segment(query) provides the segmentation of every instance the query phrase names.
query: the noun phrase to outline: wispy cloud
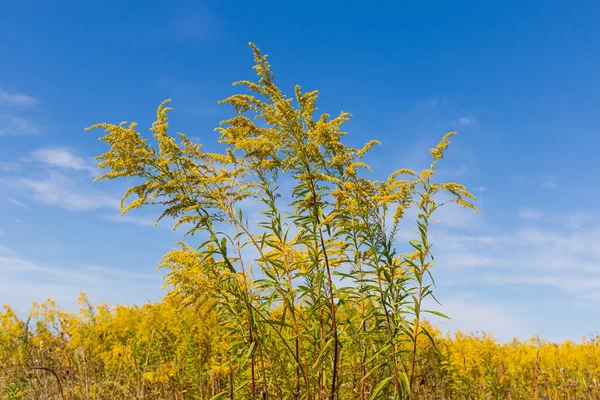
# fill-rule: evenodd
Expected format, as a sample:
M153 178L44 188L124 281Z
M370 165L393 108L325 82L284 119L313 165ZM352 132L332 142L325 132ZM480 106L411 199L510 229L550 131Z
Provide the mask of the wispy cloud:
M46 165L67 169L82 170L88 171L94 175L95 175L99 172L92 161L88 161L78 156L68 149L63 147L51 147L49 148L43 148L33 151L25 160L39 162Z
M128 215L126 214L121 216L117 215L107 215L102 218L106 220L111 222L124 223L130 223L141 226L150 227L154 227L155 219L136 216Z
M520 185L526 182L534 182L540 185L540 187L547 189L557 189L559 186L559 178L554 176L530 177L518 176L514 176L510 178L514 184Z
M537 220L541 219L544 214L542 211L535 209L527 208L529 209L524 209L520 210L518 215L520 219L533 220Z
M451 267L466 268L484 267L495 266L501 266L504 264L504 260L495 257L478 254L470 253L457 253L457 254L444 257L443 264Z
M84 270L104 275L106 277L110 277L118 279L143 279L156 280L157 274L152 273L134 272L103 266L92 264L94 265L88 265L84 267Z
M586 277L575 277L539 274L505 275L493 274L488 276L486 280L491 283L498 284L540 285L560 288L574 294L581 292L592 292L592 294L600 289L600 277L594 277L590 278Z
M34 260L24 258L5 246L0 246L0 272L3 278L0 282L0 299L10 299L10 303L17 311L26 312L34 301L41 302L47 297L51 297L68 310L73 311L77 310L77 299L80 291L84 291L94 298L105 300L113 304L129 302L143 303L149 300L154 300L160 298L160 275L151 272L143 273L107 267L99 267L94 265L69 267L62 265L41 263Z
M439 226L446 228L457 229L465 229L463 228L476 229L482 222L482 214L476 214L470 209L466 209L454 203L449 203L437 209L434 219L439 222ZM436 199L441 203L450 200L450 196L441 195Z
M18 207L23 208L27 210L31 210L29 207L20 201L16 199L12 198L7 198L6 200L13 205Z
M456 179L465 176L469 171L469 167L466 165L458 165L460 166L452 167L446 167L440 170L440 171L437 176L442 176L444 180L445 179Z
M580 212L574 212L576 213L571 213L565 217L566 227L571 229L575 229L577 230L582 228L587 225L593 225L598 226L598 223L600 223L600 219L596 213Z
M15 162L6 162L0 161L0 172L11 172L18 171L20 168L20 164Z
M78 186L75 181L55 172L51 172L48 178L41 180L24 179L20 182L27 188L32 190L34 199L40 202L60 207L72 211L79 211L108 208L113 209L119 209L119 199L105 193Z
M15 92L9 92L4 90L0 88L0 106L7 107L29 108L37 105L39 102L38 100L30 96L21 93Z
M191 37L197 40L207 40L213 38L216 34L219 21L214 15L206 6L199 4L192 10L180 11L174 21L174 26L179 33L185 36Z
M513 176L511 179L514 184L518 184L519 185L524 183L525 182L525 178L522 176Z
M521 227L508 235L496 236L492 235L479 237L475 236L448 234L439 234L433 238L439 251L437 258L440 264L451 269L468 266L473 269L468 277L463 277L455 281L446 281L452 285L468 285L482 281L497 285L518 284L552 286L566 294L579 298L588 298L600 301L596 288L600 286L600 249L597 245L600 241L600 230L593 227L572 231L564 229L565 224L554 228L543 227Z
M30 119L24 117L11 114L2 114L0 117L0 136L34 136L41 135L40 127Z
M541 187L543 188L550 189L554 189L558 188L558 178L553 176L546 176L541 178Z
M441 107L447 105L449 102L447 98L443 96L439 96L437 97L432 97L424 100L417 103L417 108L420 109L424 109L437 110Z
M457 119L456 124L460 126L469 126L475 123L476 121L474 117L470 116L462 116Z
M435 324L443 330L453 332L459 331L471 333L483 333L481 332L493 333L494 337L502 341L507 342L516 337L522 339L530 338L534 333L534 329L529 320L515 313L513 307L487 302L477 297L470 295L464 295L462 296L457 296L446 301L442 301L442 307L436 307L442 312L449 316L450 319L433 318Z

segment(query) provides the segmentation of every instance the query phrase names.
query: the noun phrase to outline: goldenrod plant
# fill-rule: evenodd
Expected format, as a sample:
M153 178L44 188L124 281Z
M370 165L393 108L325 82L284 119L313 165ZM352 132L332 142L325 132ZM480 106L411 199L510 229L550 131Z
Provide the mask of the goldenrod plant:
M469 201L475 198L460 184L434 182L436 164L443 156L453 132L446 135L432 151L432 166L419 175L403 168L382 181L369 178L371 170L363 158L378 142L370 141L358 149L343 144L343 125L351 116L344 112L335 117L316 114L317 91L303 92L298 85L290 98L276 85L268 59L252 44L257 80L234 83L247 89L220 102L232 105L236 116L222 122L217 130L223 150L217 153L205 152L183 134L169 135L167 100L160 105L152 128L154 145L135 130L135 124L100 124L90 127L104 129L110 149L99 157L99 167L108 171L97 179L128 177L140 178L141 182L127 191L121 203L123 213L150 204L163 207L162 217L176 219L175 227L184 224L190 235L199 235L204 241L194 248L182 243L181 248L166 256L167 284L188 302L209 291L217 304L220 327L229 339L228 365L233 371L229 389L222 392L221 398L239 390L242 397L263 397L335 399L353 397L354 387L340 371L352 358L343 349L358 338L364 351L361 361L360 398L387 396L395 399L409 396L417 376L416 357L400 357L401 346L410 341L413 355L417 352L418 336L429 334L422 324L424 299L433 293L429 272L433 261L427 228L438 205L435 195L441 191L449 192L456 204L475 209ZM398 254L397 233L406 207L418 208L418 239L410 242L415 252L409 255ZM260 220L244 211L246 201L257 201L265 205ZM355 304L360 312L342 316L339 308ZM351 335L348 329L355 320L364 328Z

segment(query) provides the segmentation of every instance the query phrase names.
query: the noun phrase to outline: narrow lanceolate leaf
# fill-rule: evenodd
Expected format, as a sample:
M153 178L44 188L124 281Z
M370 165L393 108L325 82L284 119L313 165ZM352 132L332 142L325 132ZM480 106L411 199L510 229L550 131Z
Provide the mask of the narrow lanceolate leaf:
M275 325L290 328L292 328L292 325L289 324L279 320L278 320L269 319L264 321L270 324L271 325Z
M225 399L228 397L229 393L228 391L223 391L210 398L210 400L220 400ZM245 387L247 387L251 382L251 380L246 380L243 382L234 389L233 392L235 394L237 393Z
M376 359L381 354L388 351L391 347L391 344L387 344L383 346L368 359L365 363L366 365L370 364L372 360Z
M390 377L384 378L373 390L369 399L372 400L378 399L380 394L390 382L393 378L391 375Z
M332 337L325 344L321 350L317 355L317 357L312 367L313 369L317 368L320 364L322 359L328 351L334 341Z
M376 376L381 373L384 369L384 368L388 366L388 363L380 363L373 367L365 374L364 379L366 380L372 376L374 375Z
M437 311L433 310L423 310L420 312L424 313L428 313L447 319L451 319L447 315Z
M255 354L257 347L257 342L255 341L253 342L252 342L250 346L246 355L246 358L250 358Z
M221 400L226 399L229 394L229 392L227 391L223 391L208 399L211 400Z

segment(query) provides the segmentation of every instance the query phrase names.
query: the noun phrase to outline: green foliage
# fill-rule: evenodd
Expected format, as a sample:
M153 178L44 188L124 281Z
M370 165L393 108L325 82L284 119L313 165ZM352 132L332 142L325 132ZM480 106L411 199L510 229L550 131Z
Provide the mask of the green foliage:
M11 384L6 387L5 395L2 400L20 400L24 397L23 393L21 389L18 385L15 384Z

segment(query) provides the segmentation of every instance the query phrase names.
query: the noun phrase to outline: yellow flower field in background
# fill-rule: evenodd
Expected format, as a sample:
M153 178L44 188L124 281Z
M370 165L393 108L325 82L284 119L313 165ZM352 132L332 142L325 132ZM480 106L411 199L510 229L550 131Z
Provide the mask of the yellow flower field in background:
M0 315L0 399L209 399L226 387L230 371L227 358L227 345L218 331L214 309L209 301L187 306L173 298L142 306L92 307L82 295L80 313L64 313L51 300L33 307L27 321L19 318L7 306ZM431 329L438 344L439 353L425 344L418 353L420 376L417 398L434 399L600 399L600 338L579 343L565 342L560 345L533 340L500 344L488 335L477 336L460 333L450 337ZM341 375L343 384L356 393L356 382L345 378L354 376L352 371L343 369Z

